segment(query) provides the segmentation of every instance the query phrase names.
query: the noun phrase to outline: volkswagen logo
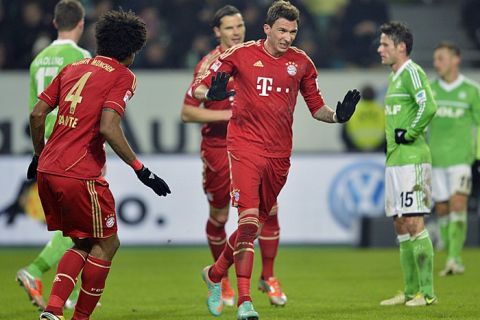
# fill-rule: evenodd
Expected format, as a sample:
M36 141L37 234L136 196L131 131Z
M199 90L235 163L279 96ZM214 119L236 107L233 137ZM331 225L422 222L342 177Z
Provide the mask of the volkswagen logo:
M330 210L335 220L345 229L350 229L352 223L362 216L381 216L384 212L384 173L385 169L384 165L372 162L365 162L363 163L355 163L348 166L342 170L334 179L329 191L328 201Z

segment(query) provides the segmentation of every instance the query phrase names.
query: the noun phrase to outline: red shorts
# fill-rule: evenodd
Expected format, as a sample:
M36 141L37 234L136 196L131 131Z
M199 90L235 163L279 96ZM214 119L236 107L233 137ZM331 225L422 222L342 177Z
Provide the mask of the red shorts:
M117 226L115 208L115 203L107 181L103 179L89 180L85 180L60 176L39 172L37 176L39 194L45 214L48 230L59 230L63 231L63 235L76 238L107 238L117 233Z
M260 221L264 222L272 208L276 204L278 195L286 182L290 166L290 158L269 158L246 152L233 151L228 153L229 157L231 174L231 196L232 206L238 207L239 213L250 208L259 208Z
M201 156L203 163L203 188L210 205L215 208L224 208L229 204L230 198L229 191L230 185L230 181L228 159L226 147L207 148L203 147L201 152Z

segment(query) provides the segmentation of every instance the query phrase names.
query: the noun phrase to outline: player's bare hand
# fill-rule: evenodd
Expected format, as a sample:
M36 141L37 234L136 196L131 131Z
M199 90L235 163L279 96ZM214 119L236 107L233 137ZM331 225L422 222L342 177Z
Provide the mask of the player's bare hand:
M214 75L211 79L211 85L206 94L206 100L220 101L225 99L231 96L235 95L235 91L227 91L227 86L229 81L230 75L225 72L219 72Z
M354 113L356 106L359 101L361 97L360 92L355 89L348 91L341 103L340 100L337 104L336 113L336 118L339 123L343 123L349 120Z
M165 196L171 193L170 189L166 182L162 179L158 177L155 173L151 172L147 167L143 166L140 170L135 171L138 178L141 182L152 189L157 195L161 196Z

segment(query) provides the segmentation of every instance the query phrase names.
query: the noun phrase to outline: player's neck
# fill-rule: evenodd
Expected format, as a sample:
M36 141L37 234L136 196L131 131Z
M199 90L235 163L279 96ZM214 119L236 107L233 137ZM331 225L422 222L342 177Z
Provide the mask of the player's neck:
M392 63L391 68L394 73L396 73L404 64L404 63L410 59L408 56L407 56L399 58L393 65Z
M277 58L281 57L284 53L283 52L279 52L275 50L273 46L272 46L267 38L264 42L264 48L267 52L267 53L276 58Z
M444 76L440 78L445 82L449 84L452 83L458 79L459 75L459 71L457 70L450 72Z
M78 33L73 30L69 31L64 31L58 32L58 36L57 39L60 40L71 40L75 42L76 43L78 43L80 36Z

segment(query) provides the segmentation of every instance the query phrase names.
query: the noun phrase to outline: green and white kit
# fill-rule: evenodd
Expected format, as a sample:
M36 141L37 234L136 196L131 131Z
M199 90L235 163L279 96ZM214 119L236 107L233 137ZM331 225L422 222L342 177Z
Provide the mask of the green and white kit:
M426 140L425 130L436 112L437 107L432 94L429 81L423 69L411 60L407 60L397 71L389 76L389 83L385 100L385 108L387 152L386 167L386 216L391 216L415 213L429 213L432 204L431 195L431 156L429 147ZM406 130L405 138L413 142L409 144L396 144L395 139L395 129L402 129Z
M35 58L30 65L30 84L29 107L30 112L32 111L38 100L38 96L52 81L59 72L67 65L85 58L90 58L91 56L89 52L81 48L72 40L65 39L63 40L55 40L47 47L40 52ZM57 113L56 109L48 114L45 124L45 137L48 139L53 129L56 119Z

